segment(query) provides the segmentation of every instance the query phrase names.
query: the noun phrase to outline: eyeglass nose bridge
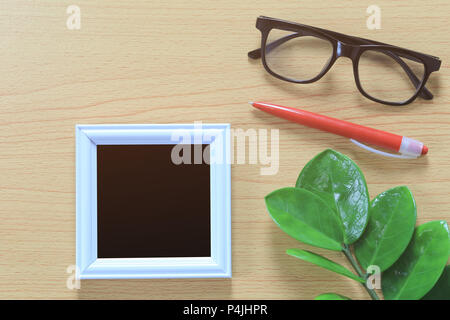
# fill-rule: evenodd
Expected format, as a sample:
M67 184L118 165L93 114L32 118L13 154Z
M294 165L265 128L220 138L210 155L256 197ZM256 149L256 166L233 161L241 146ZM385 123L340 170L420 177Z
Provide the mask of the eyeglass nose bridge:
M336 58L342 57L346 57L352 60L353 60L356 55L358 48L355 46L346 44L340 41L337 42Z

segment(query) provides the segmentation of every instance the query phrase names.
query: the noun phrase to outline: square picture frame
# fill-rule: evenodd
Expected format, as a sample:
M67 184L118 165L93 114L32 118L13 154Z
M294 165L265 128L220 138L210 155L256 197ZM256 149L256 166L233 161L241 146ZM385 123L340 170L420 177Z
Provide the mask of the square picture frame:
M77 277L81 279L124 279L167 278L230 278L232 274L231 259L231 176L230 153L230 124L193 124L143 124L121 125L76 125L76 255ZM97 258L97 145L155 145L157 144L209 144L210 185L210 237L211 257L206 257L132 258Z

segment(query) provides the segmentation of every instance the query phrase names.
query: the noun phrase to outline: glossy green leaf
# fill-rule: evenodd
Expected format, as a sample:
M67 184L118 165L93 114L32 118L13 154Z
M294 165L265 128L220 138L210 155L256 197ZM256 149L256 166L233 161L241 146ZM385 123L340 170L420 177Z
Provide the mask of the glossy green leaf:
M341 220L345 230L344 237L345 244L352 244L360 237L364 230L368 220L369 204L369 196L365 179L361 171L355 163L349 158L333 150L329 149L319 154L306 165L300 174L295 187L307 189L316 194L326 201L337 213Z
M339 251L342 249L343 233L341 222L334 213L321 198L306 190L297 188L282 188L271 193L265 197L266 206L272 218L282 230L294 238L307 244L327 249Z
M343 266L337 263L317 254L313 253L309 251L297 249L289 249L285 252L290 255L300 259L317 265L322 267L326 269L337 273L357 281L361 283L365 283L365 280L358 276L357 276Z
M325 293L315 297L314 301L315 300L351 300L350 298L334 293Z
M438 281L435 285L422 299L425 300L450 300L450 265L447 265Z
M382 274L382 288L385 299L390 300L396 300L400 299L415 300L422 298L435 284L439 278L446 264L449 257L450 243L450 235L447 223L444 221L433 221L417 227L410 243L405 251L395 264Z
M414 232L416 220L416 207L414 199L409 189L404 186L390 189L382 193L372 200L370 208L370 216L368 224L361 238L355 244L355 254L362 267L366 269L371 265L375 265L379 267L380 271L384 271L390 267L401 255L408 245Z

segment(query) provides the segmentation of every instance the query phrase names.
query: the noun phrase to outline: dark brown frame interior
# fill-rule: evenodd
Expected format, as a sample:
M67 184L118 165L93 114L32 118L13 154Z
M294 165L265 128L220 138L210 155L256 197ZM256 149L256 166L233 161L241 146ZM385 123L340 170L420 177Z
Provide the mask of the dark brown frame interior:
M332 31L306 25L263 16L257 17L256 27L262 34L261 47L249 52L248 56L253 59L262 58L263 65L267 72L279 79L296 83L311 83L317 81L325 75L339 57L347 57L352 60L354 77L358 90L366 97L371 100L388 105L396 105L396 106L409 104L419 96L424 99L429 100L433 99L433 94L424 86L431 73L439 70L442 61L437 57L376 41L348 35ZM289 40L297 37L306 35L313 36L327 40L333 45L333 53L328 62L317 76L311 79L305 80L298 80L285 77L274 72L269 68L266 62L266 51L276 47ZM408 76L411 81L416 88L414 95L405 101L399 102L386 101L378 99L366 93L360 83L358 67L360 55L367 50L372 50L379 51L392 57L395 61L399 63ZM419 79L404 61L399 57L403 57L424 64L424 74L423 79ZM271 29L279 29L296 32L267 44L268 35Z
M162 258L211 257L210 194L210 161L197 164L174 164L171 159L171 152L174 145L153 144L155 145L97 145L97 244L98 258ZM202 155L207 145L202 146ZM187 146L193 149L194 145Z

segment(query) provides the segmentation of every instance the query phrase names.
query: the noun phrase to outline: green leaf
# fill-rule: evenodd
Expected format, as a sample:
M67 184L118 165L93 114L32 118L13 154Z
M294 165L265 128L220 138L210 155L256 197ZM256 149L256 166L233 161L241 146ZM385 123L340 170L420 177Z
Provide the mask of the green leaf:
M285 252L290 255L300 259L317 265L329 270L345 276L349 278L357 281L361 283L365 283L365 280L358 276L357 276L343 266L324 257L309 251L297 249L289 249Z
M327 249L339 251L342 249L343 234L341 223L338 218L334 213L321 198L306 190L295 188L282 188L271 193L265 197L266 206L271 216L281 229L292 237L307 244Z
M372 200L370 208L370 216L368 224L361 238L355 244L355 254L362 267L366 269L371 265L375 265L379 267L380 271L384 271L390 267L401 255L408 245L414 232L416 220L416 207L414 199L409 189L404 186L390 189L382 193Z
M433 221L421 225L417 227L410 243L405 251L395 264L382 274L382 288L385 299L390 300L397 300L401 299L414 300L422 298L435 284L439 278L446 264L449 257L450 241L450 235L447 223L444 221Z
M450 265L447 265L444 270L441 276L436 284L422 299L425 300L450 300Z
M361 171L355 163L349 158L333 150L329 149L319 154L306 165L300 174L296 183L296 187L306 189L316 194L326 201L328 205L336 211L342 222L345 230L344 237L345 244L352 244L361 236L368 221L369 201L370 200L365 179Z
M334 293L325 293L315 297L314 301L315 300L351 300L350 298Z

